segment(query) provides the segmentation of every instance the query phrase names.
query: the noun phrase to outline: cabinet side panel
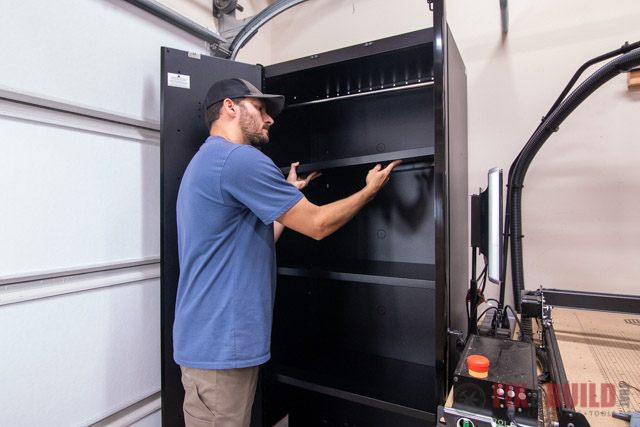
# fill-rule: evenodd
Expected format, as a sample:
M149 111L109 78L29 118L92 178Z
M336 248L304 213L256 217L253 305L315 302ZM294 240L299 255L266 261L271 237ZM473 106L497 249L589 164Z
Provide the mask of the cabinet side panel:
M449 83L448 87L449 165L449 225L450 229L449 246L449 263L448 267L449 281L449 326L453 329L466 331L466 312L465 308L466 294L469 284L469 231L468 218L469 202L468 179L468 142L467 119L467 82L465 66L450 31L448 31L448 65ZM453 371L458 360L449 360L449 368ZM450 345L450 349L456 348Z

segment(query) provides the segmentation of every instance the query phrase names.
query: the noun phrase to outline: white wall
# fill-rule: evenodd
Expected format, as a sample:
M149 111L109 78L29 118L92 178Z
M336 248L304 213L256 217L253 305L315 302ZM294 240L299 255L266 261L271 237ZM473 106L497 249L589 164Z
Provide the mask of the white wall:
M0 19L0 181L0 340L0 402L0 426L160 425L160 290L159 286L160 168L159 159L160 47L165 45L206 54L205 43L121 0L59 1L55 2L2 0Z

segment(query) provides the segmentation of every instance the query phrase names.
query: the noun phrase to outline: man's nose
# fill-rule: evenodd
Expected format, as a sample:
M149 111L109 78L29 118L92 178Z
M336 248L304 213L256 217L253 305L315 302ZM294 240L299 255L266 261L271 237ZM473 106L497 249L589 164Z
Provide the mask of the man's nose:
M270 115L265 112L263 115L263 121L269 125L270 126L274 124L274 120L273 119Z

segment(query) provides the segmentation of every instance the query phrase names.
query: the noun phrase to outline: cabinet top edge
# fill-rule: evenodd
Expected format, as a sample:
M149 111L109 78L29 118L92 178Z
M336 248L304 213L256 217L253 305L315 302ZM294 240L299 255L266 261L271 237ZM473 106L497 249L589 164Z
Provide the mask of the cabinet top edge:
M396 50L410 48L431 43L433 42L433 28L427 28L411 32L337 49L271 65L264 66L265 78L268 78L301 70L319 67L345 60L349 60L383 53Z

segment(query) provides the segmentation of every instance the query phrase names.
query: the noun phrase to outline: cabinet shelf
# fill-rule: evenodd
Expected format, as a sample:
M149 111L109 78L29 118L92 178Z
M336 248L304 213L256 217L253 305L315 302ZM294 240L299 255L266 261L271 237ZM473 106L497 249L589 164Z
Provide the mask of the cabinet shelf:
M433 366L411 363L373 355L355 354L324 355L317 353L305 354L293 359L284 355L274 356L271 366L277 381L316 392L338 397L359 403L423 419L430 417L429 413L433 410L433 391L427 386L433 382L435 370ZM303 365L298 361L304 360Z
M325 161L314 162L300 165L296 170L300 173L305 173L335 168L361 165L385 162L390 162L399 159L403 160L403 163L408 164L414 163L422 161L427 161L431 162L434 154L434 146L428 146L419 148L381 153L375 154L351 157ZM290 169L290 166L280 168L283 174L287 175Z
M376 261L349 260L325 265L303 265L285 264L278 267L278 274L288 276L314 278L350 282L354 282L395 286L411 287L427 289L435 289L435 266L431 264L424 264Z

